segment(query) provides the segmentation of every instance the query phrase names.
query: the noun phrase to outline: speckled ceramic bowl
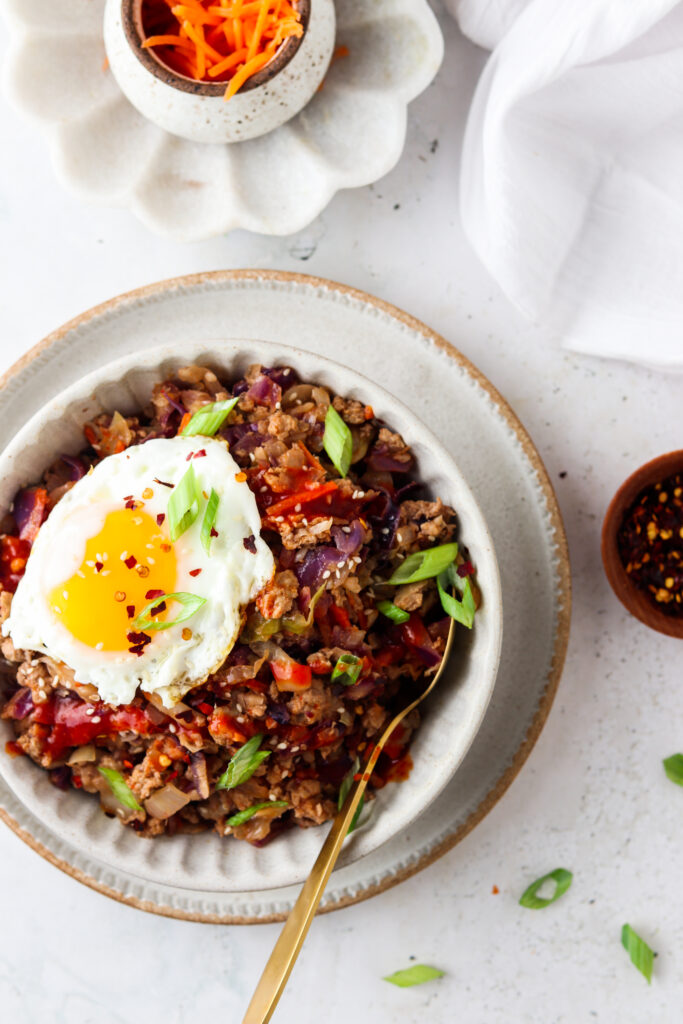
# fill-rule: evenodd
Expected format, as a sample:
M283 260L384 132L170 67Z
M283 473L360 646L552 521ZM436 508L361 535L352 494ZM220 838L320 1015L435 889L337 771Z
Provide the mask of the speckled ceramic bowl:
M83 445L82 424L100 412L117 410L130 414L147 404L153 385L181 365L196 361L230 374L242 373L250 363L292 365L304 379L313 380L372 406L376 414L404 436L413 448L421 478L432 494L440 496L457 510L460 537L474 562L483 599L473 631L458 629L451 659L442 680L425 707L423 722L411 747L414 766L407 781L389 785L378 793L370 819L354 833L341 854L340 865L349 864L373 851L406 828L436 799L461 763L483 720L495 684L502 636L502 599L496 555L483 514L451 454L408 408L361 374L316 354L261 341L187 342L128 356L97 370L52 399L23 427L0 456L0 508L6 507L19 487L38 478L46 467L63 452L77 452ZM55 834L75 848L102 863L161 885L221 892L259 891L296 883L306 877L326 833L326 828L292 829L262 850L212 834L166 836L147 842L102 813L98 801L73 790L62 792L51 784L47 774L25 757L12 758L4 754L4 743L12 737L10 725L0 722L0 774L23 804Z
M302 38L286 40L269 63L226 102L224 98L226 83L197 81L168 68L152 49L143 49L144 34L141 9L144 0L107 0L104 18L104 41L111 70L122 91L143 116L170 133L195 142L212 143L237 142L258 137L279 127L298 113L314 95L324 76L332 55L335 37L335 10L333 0L297 0L304 31Z

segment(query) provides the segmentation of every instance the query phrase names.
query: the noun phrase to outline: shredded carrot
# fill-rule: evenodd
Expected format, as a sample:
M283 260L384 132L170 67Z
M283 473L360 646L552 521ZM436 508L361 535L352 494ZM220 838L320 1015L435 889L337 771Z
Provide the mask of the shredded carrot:
M143 47L154 49L159 59L173 70L197 80L227 82L225 100L231 99L249 79L266 65L289 38L301 38L303 31L300 14L296 7L296 0L142 0L142 20L145 31Z

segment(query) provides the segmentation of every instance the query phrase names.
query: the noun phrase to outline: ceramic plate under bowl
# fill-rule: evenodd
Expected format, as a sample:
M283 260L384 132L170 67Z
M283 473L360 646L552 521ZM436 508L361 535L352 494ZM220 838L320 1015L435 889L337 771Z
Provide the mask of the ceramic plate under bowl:
M162 282L116 298L61 327L27 354L0 382L0 445L6 445L34 413L57 392L115 357L144 352L160 344L178 346L191 339L225 337L278 338L285 345L338 359L378 381L411 408L424 410L431 429L456 459L485 517L495 545L501 576L505 625L498 678L485 718L465 759L447 786L414 822L370 854L333 872L320 909L331 910L371 897L426 867L467 835L505 793L531 751L552 705L566 652L570 614L570 578L565 534L555 497L542 461L523 427L495 388L460 352L420 321L368 294L323 279L277 271L245 270L207 273ZM105 867L100 860L56 835L23 804L0 777L0 817L34 850L77 880L127 905L177 918L215 923L250 923L282 919L298 895L297 887L230 893L155 885L117 867Z
M24 427L0 456L0 508L7 507L20 487L36 481L62 453L76 454L84 447L83 424L102 412L138 413L150 403L153 388L181 366L198 362L236 380L253 364L293 366L303 380L320 383L335 393L361 400L412 446L421 480L434 497L439 496L457 510L460 542L466 544L483 598L473 631L459 630L445 675L425 710L422 725L411 748L414 766L407 781L380 790L369 819L343 847L341 866L372 852L407 826L444 788L468 749L484 716L495 682L502 632L502 612L499 576L492 542L479 507L451 456L411 411L382 389L354 371L316 355L265 342L242 340L238 341L185 343L123 358L92 373L48 402ZM149 842L102 813L98 800L72 789L64 793L50 783L47 773L27 759L0 755L0 772L22 802L57 835L111 867L116 866L158 884L231 892L287 886L303 880L316 856L326 829L292 829L262 849L211 834L164 836ZM3 721L0 728L6 742L14 737L11 724Z

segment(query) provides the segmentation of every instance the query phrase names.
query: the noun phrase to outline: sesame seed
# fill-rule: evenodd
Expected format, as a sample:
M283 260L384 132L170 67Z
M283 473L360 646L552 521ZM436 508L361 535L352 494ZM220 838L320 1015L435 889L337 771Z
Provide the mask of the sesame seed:
M173 724L169 724L168 728L169 732L173 733L173 734L177 732L177 727Z
M255 462L255 455L252 451L249 456L251 462Z
M96 561L101 562L103 561L103 556L99 553L97 553L96 556Z
M276 749L280 750L284 750L288 747L287 746L286 742L282 742L277 745Z
M104 570L99 574L104 577L105 577L111 574L111 571L109 570Z
M69 596L68 591L64 590L63 593L63 598L67 601Z
M79 577L84 579L85 578L85 574L80 570L78 570L76 575Z
M241 723L241 724L245 722L245 717L242 715L238 715L236 719L238 721L237 722Z
M351 527L347 525L348 526L343 526L342 529L343 532L348 534L351 530Z
M243 712L243 708L238 702L236 705L236 709L238 713L242 713Z
M308 519L305 517L303 517L302 520L302 524L306 527L308 527L309 523Z
M260 489L261 492L264 493L268 490L267 486L263 485Z
M88 715L93 715L94 713L94 708L90 707L86 709L85 713Z
M96 724L101 722L101 717L99 716L93 716L91 720L92 722Z
M146 549L150 550L154 550L154 545L149 543L147 544L146 545Z
M302 505L299 503L295 506L295 512L301 512Z
M147 559L148 564L153 565L155 564L155 560L152 557L148 556Z
M389 534L390 531L388 527L385 527L381 529L381 533L387 535L385 534ZM349 528L344 528L347 529L351 529Z
M341 577L341 573L339 569L336 569L335 571L335 575L337 579L340 579Z
M98 650L102 650L104 645L103 646L103 642L99 642L95 645L95 649Z
M345 563L343 560L339 562L338 561L337 566L340 570L341 569L344 567Z
M270 801L274 801L277 799L276 794L272 793L269 794L269 799Z
M55 605L54 610L56 613L61 615L62 613L62 609L56 606Z
M326 571L322 574L322 578L325 579L329 578L331 575L331 574L330 570L324 570Z
M87 559L86 564L89 567L93 567L95 566L95 562L92 560L88 560Z
M129 557L129 552L126 550L121 553L120 558L123 562L124 561Z
M291 753L295 753L299 751L300 749L301 748L297 745L292 747L291 748Z

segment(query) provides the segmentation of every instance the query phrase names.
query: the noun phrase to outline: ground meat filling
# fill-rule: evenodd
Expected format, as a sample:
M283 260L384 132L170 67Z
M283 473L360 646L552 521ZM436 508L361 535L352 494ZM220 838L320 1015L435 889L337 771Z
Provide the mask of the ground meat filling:
M439 500L427 500L417 480L413 455L403 439L375 417L371 407L299 379L293 368L254 366L240 380L222 380L209 368L190 365L154 388L150 406L137 416L101 415L84 426L85 448L49 467L39 483L20 492L0 534L0 621L4 621L40 525L63 494L99 460L151 438L176 436L184 416L211 402L238 396L237 407L221 431L256 498L262 518L262 532L276 559L276 575L247 609L243 631L222 667L171 710L140 692L129 706L106 705L92 686L75 682L69 667L35 652L16 650L9 638L1 641L5 686L1 715L15 730L7 753L27 756L49 772L54 785L96 793L104 811L145 837L211 829L261 846L288 827L318 825L335 815L340 786L396 708L417 692L443 651L447 627L433 580L392 589L383 583L407 554L453 539L456 513ZM408 747L420 716L413 712L392 737L373 774L368 793L406 776L410 765ZM323 449L324 421L330 402L349 426L354 442L349 476L341 480ZM249 779L231 789L216 787L233 755L256 735L267 756ZM123 806L99 769L112 768L122 776L141 809ZM351 686L332 679L335 664L343 654L355 655L363 667ZM400 625L377 613L377 602L388 597L411 616ZM296 669L288 674L272 669L283 651ZM266 804L243 823L229 820L258 804ZM461 559L460 574L473 571L468 561ZM254 538L244 538L247 552Z

